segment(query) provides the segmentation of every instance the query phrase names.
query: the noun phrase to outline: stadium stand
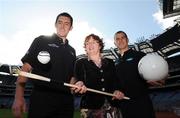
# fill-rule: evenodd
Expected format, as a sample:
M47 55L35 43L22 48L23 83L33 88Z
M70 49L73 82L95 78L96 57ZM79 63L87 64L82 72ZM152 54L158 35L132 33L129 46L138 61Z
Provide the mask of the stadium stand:
M0 87L0 108L10 108L12 105L14 97L15 92L16 80L17 78L15 72L18 69L20 69L20 66L16 65L12 65L4 64L2 66L1 64L0 71L0 82L1 80ZM28 82L27 86L26 84L25 97L27 101L28 101L32 88L32 86L30 82Z

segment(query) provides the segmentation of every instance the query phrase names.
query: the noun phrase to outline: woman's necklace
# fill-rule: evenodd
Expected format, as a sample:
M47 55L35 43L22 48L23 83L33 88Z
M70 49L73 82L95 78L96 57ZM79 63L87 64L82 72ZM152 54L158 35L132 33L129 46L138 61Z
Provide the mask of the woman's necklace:
M102 64L101 62L101 58L97 60L92 60L95 64L97 67L101 68Z
M92 61L97 67L101 68L102 64L102 62L101 55L96 56L98 55L94 56L88 56L88 60L92 60Z

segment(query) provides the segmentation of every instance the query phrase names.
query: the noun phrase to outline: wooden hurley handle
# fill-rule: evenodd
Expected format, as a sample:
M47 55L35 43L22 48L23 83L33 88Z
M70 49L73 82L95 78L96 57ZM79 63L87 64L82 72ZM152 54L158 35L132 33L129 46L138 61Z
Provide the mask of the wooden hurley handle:
M115 97L115 95L111 93L101 91L89 88L87 88L87 92L88 91L101 94L109 96ZM77 86L72 84L64 83L64 85L69 87L80 88ZM127 97L124 97L124 99L129 100L131 98Z
M46 77L35 74L30 73L23 71L17 71L17 74L21 76L27 77L33 79L44 81L49 82L51 82L51 79ZM87 88L87 92L88 91L101 94L114 97L115 95L114 94L101 91L89 88ZM78 86L72 84L64 83L64 86L70 87L79 88ZM123 98L128 100L131 98L127 97L125 97Z

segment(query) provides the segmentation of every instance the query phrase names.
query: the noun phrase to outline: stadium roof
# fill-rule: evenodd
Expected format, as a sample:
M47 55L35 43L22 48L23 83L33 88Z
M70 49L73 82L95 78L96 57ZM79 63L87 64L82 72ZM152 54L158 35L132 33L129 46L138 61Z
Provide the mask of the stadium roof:
M157 51L165 56L169 56L175 53L180 52L180 25L177 23L176 25L162 34L155 38L150 41L150 42L152 45L154 51Z
M160 6L161 10L162 8L163 13L163 17L166 18L172 17L175 16L180 15L180 0L159 0Z
M150 40L141 41L141 42L133 44L134 45L129 45L129 47L135 50L140 51L147 53L157 52L157 53L165 58L169 58L167 57L169 56L176 53L180 53L180 26L178 22L177 24L173 26L174 27L168 29L164 32L161 34ZM113 59L117 58L118 49L116 47L115 49L111 48L103 51L103 56L109 57L109 58ZM86 57L85 56L85 55L79 55L78 58Z

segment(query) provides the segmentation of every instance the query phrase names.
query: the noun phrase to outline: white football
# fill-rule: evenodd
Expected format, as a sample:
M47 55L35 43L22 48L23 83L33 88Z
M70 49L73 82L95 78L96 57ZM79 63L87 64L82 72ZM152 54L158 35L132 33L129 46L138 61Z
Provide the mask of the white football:
M138 70L140 75L146 80L156 80L154 81L164 79L168 76L168 64L166 60L162 57L159 55L155 53L150 53L146 55L139 61L138 66Z

